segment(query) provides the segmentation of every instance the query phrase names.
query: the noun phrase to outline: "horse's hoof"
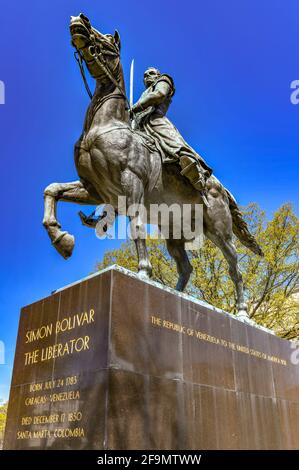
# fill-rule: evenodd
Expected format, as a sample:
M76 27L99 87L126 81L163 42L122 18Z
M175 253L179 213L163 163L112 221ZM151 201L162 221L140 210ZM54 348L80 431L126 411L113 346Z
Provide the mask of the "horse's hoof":
M248 314L247 309L239 309L237 314L236 315L237 318L244 323L248 324L252 326L256 326L256 325L255 321L250 318Z
M236 315L238 318L243 319L243 318L245 319L249 319L249 317L247 311L244 309L240 309Z
M142 269L138 271L138 277L141 279L149 280L151 276L147 270L146 269Z
M179 292L183 292L185 289L188 283L190 277L190 273L186 274L188 275L180 275L177 282L176 286L176 290Z
M73 235L71 235L67 232L61 232L57 238L52 242L56 249L59 253L61 255L65 258L63 259L68 259L72 254L75 242L75 239Z

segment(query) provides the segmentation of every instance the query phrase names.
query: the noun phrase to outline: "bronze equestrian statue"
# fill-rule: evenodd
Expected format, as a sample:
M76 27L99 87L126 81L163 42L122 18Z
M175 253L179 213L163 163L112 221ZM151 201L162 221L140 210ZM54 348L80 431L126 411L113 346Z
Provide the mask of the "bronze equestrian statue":
M117 31L113 35L103 34L91 26L87 17L81 14L77 17L71 17L70 28L72 43L78 53L81 70L83 60L90 74L96 81L96 87L86 114L82 133L75 146L74 154L79 180L67 183L52 183L44 190L45 208L43 223L54 246L65 259L71 256L74 245L74 237L62 229L56 217L57 201L63 201L86 205L111 204L117 212L118 196L126 196L128 204L143 204L147 209L152 204L190 204L192 209L193 224L196 213L194 205L203 204L203 228L205 236L220 248L229 265L229 272L236 289L238 314L246 315L242 276L238 268L238 260L232 237L234 233L244 245L256 254L262 256L263 252L251 234L233 197L216 178L202 158L188 145L165 115L174 92L174 86L171 77L161 74L155 69L149 69L145 77L146 91L129 113L120 56L120 37ZM182 234L180 240L171 236L166 242L169 253L176 262L178 274L177 290L183 291L193 270L184 246L187 241ZM138 256L138 269L141 276L150 277L152 269L147 252L143 228L144 222L138 213L130 216L130 223L136 236L134 240ZM136 126L132 127L130 116L134 112ZM153 78L146 77L152 71Z

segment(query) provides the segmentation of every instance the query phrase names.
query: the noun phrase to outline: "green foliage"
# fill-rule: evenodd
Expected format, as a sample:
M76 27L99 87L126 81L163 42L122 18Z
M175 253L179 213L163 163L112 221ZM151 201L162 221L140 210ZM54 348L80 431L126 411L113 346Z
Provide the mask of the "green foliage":
M1 448L4 435L4 431L6 422L7 410L7 403L0 406L0 450Z
M250 204L243 211L244 216L252 232L256 237L264 252L265 256L261 258L255 255L237 240L235 241L239 257L239 265L243 276L248 303L249 315L258 323L272 329L280 336L288 339L299 338L299 222L290 204L285 204L274 213L272 220L267 220L264 212L255 204ZM205 240L202 248L198 251L189 252L194 271L187 290L190 294L226 311L236 313L235 309L236 301L234 287L229 275L226 262L221 252L209 240ZM153 278L163 284L171 287L175 286L177 277L175 264L170 258L162 240L149 239L147 245L153 269ZM102 269L115 263L133 271L137 271L137 260L134 244L129 241L124 243L120 249L106 252L101 262L97 264L97 269Z

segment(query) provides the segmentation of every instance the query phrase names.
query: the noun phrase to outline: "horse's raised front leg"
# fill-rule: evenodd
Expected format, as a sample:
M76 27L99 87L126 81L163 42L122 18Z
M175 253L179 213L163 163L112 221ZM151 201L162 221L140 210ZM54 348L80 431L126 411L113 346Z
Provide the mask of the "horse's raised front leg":
M166 242L168 251L171 256L176 262L177 270L179 276L178 281L176 286L176 290L180 291L184 290L188 282L193 269L188 257L187 253L185 249L185 242L180 239L167 239Z
M121 182L123 190L127 198L128 215L130 220L131 238L134 240L138 257L138 272L141 277L149 278L152 274L152 267L148 255L146 245L146 234L143 207L144 209L144 187L142 181L131 170L127 169L123 171L121 178Z
M63 183L53 183L46 187L44 191L44 215L43 224L45 227L54 246L61 255L66 259L71 256L74 246L74 236L69 234L67 231L62 231L61 226L57 219L56 213L57 203L59 200L67 202L71 202L79 204L94 205L99 204L99 201L95 200L88 192L80 181L73 181L75 182Z

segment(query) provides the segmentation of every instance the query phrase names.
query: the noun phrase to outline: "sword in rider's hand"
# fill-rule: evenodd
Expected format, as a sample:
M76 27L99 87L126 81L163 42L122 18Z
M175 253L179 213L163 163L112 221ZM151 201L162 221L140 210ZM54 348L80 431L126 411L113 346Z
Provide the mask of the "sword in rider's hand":
M129 97L130 106L132 109L133 103L133 94L134 76L134 60L133 58L131 63L130 70L130 99Z
M130 111L132 122L134 121L134 118L132 114L133 101L134 97L133 95L134 77L134 58L131 63L130 70L130 93L129 97Z

